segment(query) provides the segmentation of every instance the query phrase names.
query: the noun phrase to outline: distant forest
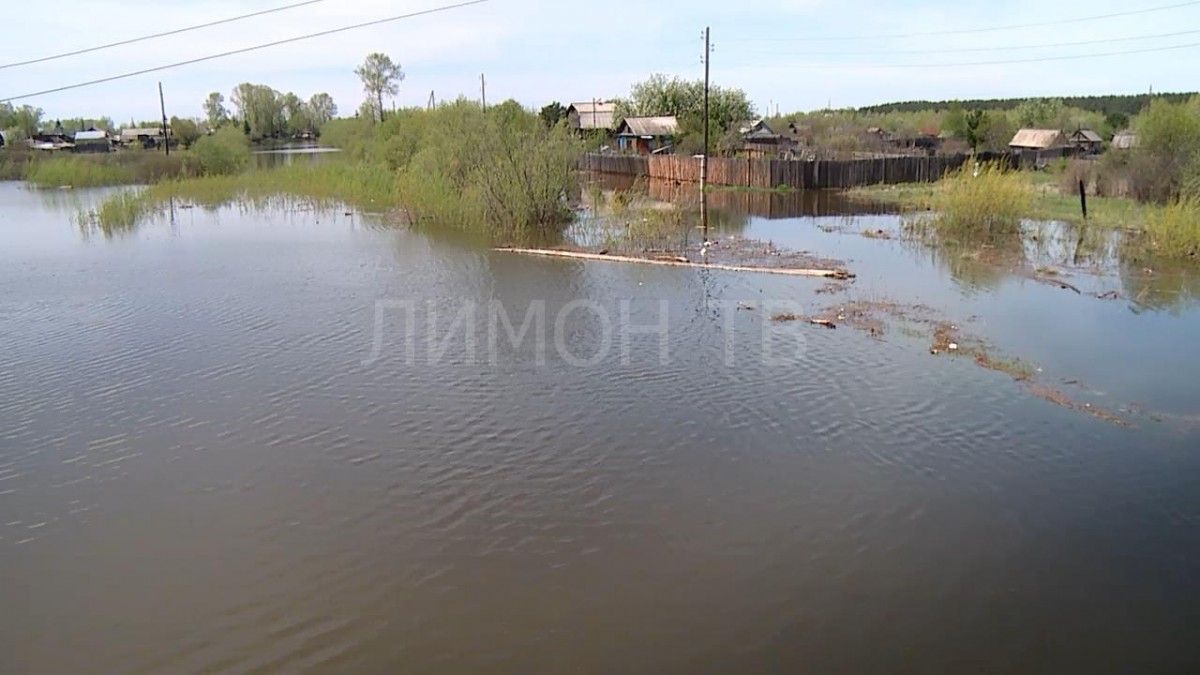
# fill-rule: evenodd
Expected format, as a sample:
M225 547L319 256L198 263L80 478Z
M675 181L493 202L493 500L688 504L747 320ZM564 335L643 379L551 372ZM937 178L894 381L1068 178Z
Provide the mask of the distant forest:
M1197 94L1194 93L1086 96L1080 97L1064 97L1060 99L1064 105L1084 110L1098 112L1106 115L1118 113L1131 117L1139 112L1154 98L1162 98L1174 103L1186 101ZM860 113L916 112L934 110L946 110L956 105L964 109L1011 110L1026 102L1033 100L1046 100L1052 97L1038 97L1036 98L1023 98L947 101L914 101L890 103L859 108Z

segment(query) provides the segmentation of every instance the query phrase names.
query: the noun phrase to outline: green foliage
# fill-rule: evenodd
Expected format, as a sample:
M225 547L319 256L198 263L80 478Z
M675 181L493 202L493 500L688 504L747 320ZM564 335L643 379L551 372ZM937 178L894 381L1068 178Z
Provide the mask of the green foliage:
M703 119L704 84L703 80L689 81L656 73L645 81L633 86L629 99L617 102L617 118L640 116L674 115L680 118L691 117ZM709 96L710 118L723 133L736 123L754 117L755 110L742 90L720 87L710 87Z
M1148 253L1173 258L1194 258L1200 254L1200 197L1186 197L1174 201L1164 206L1151 209L1147 212L1144 224L1144 231L1138 242Z
M180 118L176 117L172 117L169 126L171 135L185 148L189 148L201 137L202 133L197 122L193 120Z
M87 187L134 184L150 184L166 179L195 175L196 171L193 160L187 152L172 153L169 157L160 152L129 150L124 152L80 155L62 154L47 156L37 153L27 153L24 162L24 172L20 175L10 175L9 178L22 178L41 187L57 187L67 185L77 187Z
M308 102L308 110L312 125L311 130L315 131L335 117L338 112L338 108L332 97L327 93L322 92L312 95Z
M243 170L249 164L250 154L247 138L235 128L225 127L210 135L201 138L194 144L193 153L199 173L210 176L233 174Z
M380 122L384 117L383 95L394 96L399 92L399 83L404 80L405 74L400 65L393 62L389 56L383 53L376 52L368 55L362 65L355 69L355 74L359 76L363 84L364 91L375 106L374 110L378 115Z
M249 83L240 83L233 91L231 99L235 107L237 116L242 119L247 135L255 139L273 138L282 135L286 129L286 118L284 114L282 95L268 86Z
M548 127L553 127L561 121L566 118L567 109L557 100L541 108L539 115L544 124Z
M933 205L937 211L936 222L939 231L967 235L999 235L1019 231L1021 219L1029 213L1033 205L1033 192L1026 176L1019 172L1009 171L997 164L984 164L973 167L967 166L946 176L938 186Z
M1134 191L1139 198L1167 202L1181 195L1186 185L1190 185L1200 166L1200 96L1189 102L1173 103L1166 100L1156 100L1133 121L1138 137L1138 146L1132 151L1130 160L1131 172L1130 178L1134 183Z
M985 141L991 125L991 120L987 113L979 109L975 109L967 113L964 118L964 133L963 137L971 148L972 152L977 151L981 143Z
M1194 93L1176 93L1155 95L1114 95L1063 97L1058 99L1064 106L1107 115L1111 113L1120 113L1128 117L1135 115L1148 105L1153 98L1160 98L1173 102L1182 102L1191 98ZM911 101L885 104L860 108L858 112L880 114L899 112L904 113L931 110L938 111L947 109L953 105L958 104L965 108L975 108L990 111L1009 111L1032 99L1014 98L1016 99L986 99L958 101Z
M224 105L225 100L223 95L218 92L211 92L203 103L203 108L207 123L209 128L214 130L219 128L227 122L229 117L228 112Z
M16 108L8 103L0 103L0 130L4 130L11 135L23 138L29 138L40 130L43 113L42 109L26 105Z

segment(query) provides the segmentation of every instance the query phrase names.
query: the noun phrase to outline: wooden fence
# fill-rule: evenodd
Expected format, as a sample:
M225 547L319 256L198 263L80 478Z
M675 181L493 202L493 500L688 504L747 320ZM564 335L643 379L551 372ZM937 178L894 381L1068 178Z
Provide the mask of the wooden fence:
M868 185L928 182L939 180L948 172L960 168L971 156L964 154L938 156L905 156L852 160L802 160L709 158L709 183L715 185L770 189L781 187L796 189L842 189ZM670 155L632 156L587 154L581 162L581 170L640 176L671 181L700 183L701 158ZM982 161L1000 161L1015 167L1012 155L982 152L977 158Z

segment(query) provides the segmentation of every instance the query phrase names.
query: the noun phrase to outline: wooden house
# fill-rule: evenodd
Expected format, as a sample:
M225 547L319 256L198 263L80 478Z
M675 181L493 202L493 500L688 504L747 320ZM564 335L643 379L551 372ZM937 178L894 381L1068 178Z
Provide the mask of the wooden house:
M1055 129L1020 129L1009 143L1010 150L1024 163L1041 163L1049 159L1065 157L1073 154L1073 149L1063 132Z
M639 154L653 154L665 151L673 145L673 141L679 130L677 118L673 116L657 116L653 117L633 117L624 119L616 131L619 150Z
M1103 140L1097 133L1089 129L1078 129L1069 136L1068 140L1070 144L1075 150L1077 154L1084 155L1098 155L1103 149Z
M615 114L616 104L612 102L598 101L571 103L566 110L567 127L578 133L589 132L611 134L615 127Z
M122 129L120 134L119 141L122 146L139 146L145 149L160 147L164 138L164 134L162 128L151 127L147 128L130 128Z
M1138 139L1136 133L1130 130L1127 130L1116 133L1111 140L1111 148L1115 150L1131 150L1137 146Z
M105 153L110 152L112 148L111 141L107 132L93 128L87 130L76 132L73 139L73 151L77 153Z
M736 156L753 159L778 158L786 156L795 145L791 137L777 133L762 119L745 121L735 126L743 144L733 152Z

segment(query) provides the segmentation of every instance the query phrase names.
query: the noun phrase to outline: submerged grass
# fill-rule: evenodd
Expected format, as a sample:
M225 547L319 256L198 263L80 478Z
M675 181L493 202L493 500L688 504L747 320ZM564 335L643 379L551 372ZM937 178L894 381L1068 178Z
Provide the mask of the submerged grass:
M1017 172L1008 170L996 164L983 164L976 167L966 166L944 178L935 194L933 206L937 213L935 223L940 231L978 235L994 235L1019 231L1021 220L1030 209L1033 201L1033 192L1026 178Z
M213 175L164 181L142 189L124 191L107 198L83 218L106 232L131 228L139 221L158 212L172 200L205 207L216 207L236 201L244 201L263 206L276 196L293 196L318 205L346 204L366 211L388 211L400 204L394 173L379 165L331 161L326 163L296 164L232 175Z
M1194 258L1200 255L1200 198L1184 198L1168 204L1148 210L1145 216L1142 232L1131 242L1146 253L1171 258Z
M557 234L573 215L567 203L581 146L562 126L547 128L538 116L509 101L484 111L477 105L462 100L430 111L413 110L397 112L381 125L365 120L336 120L325 139L346 149L338 158L239 173L213 170L230 166L221 153L213 153L213 162L199 164L204 176L159 182L107 210L102 206L87 216L98 227L123 227L126 219L144 217L169 199L181 199L198 205L213 206L236 200L256 201L277 196L292 196L320 203L343 203L366 211L386 211L402 207L408 223L481 234L505 242L521 241L525 238Z

